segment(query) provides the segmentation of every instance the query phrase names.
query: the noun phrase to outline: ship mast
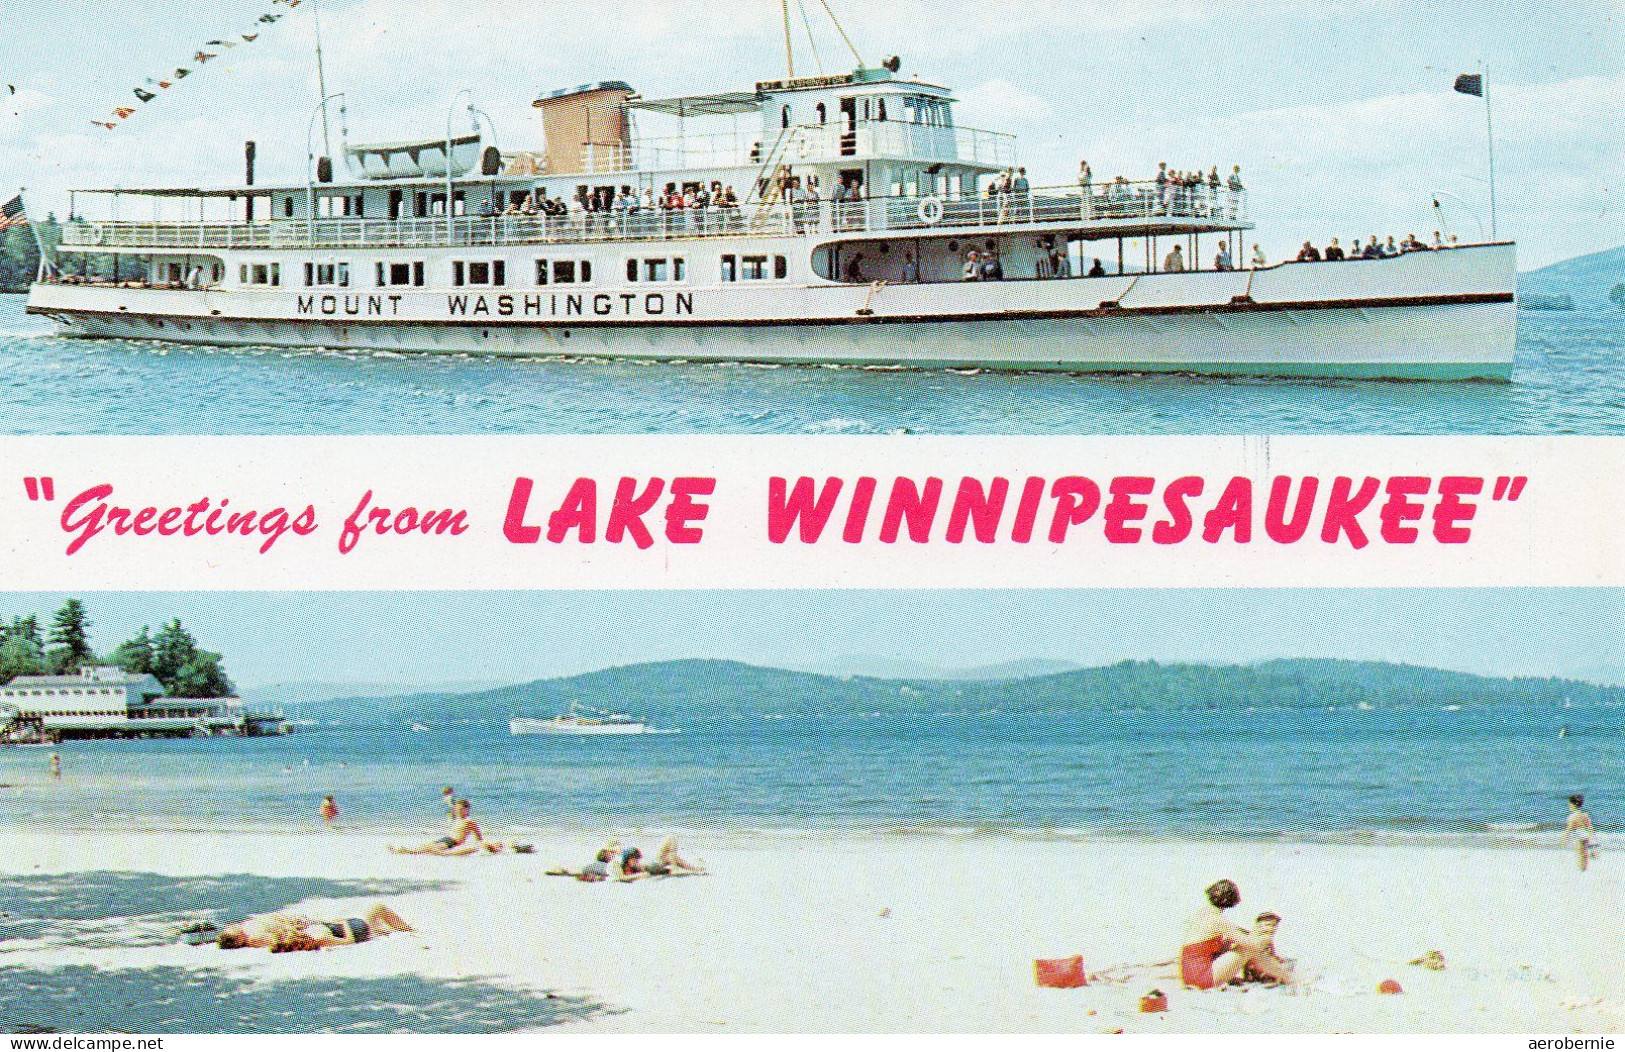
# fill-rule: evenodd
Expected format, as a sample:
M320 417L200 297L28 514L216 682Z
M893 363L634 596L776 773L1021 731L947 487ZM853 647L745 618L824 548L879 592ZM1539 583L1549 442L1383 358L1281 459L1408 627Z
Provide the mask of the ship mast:
M795 71L792 34L790 16L789 0L781 0L783 27L788 75L791 80L795 78Z
M315 55L323 130L324 156L332 157L327 104L329 98L326 86L319 12L319 0L312 0L312 12L314 28Z
M793 80L796 76L790 5L791 0L781 0L781 11L788 77ZM867 65L828 0L819 0L830 22L856 61L860 69ZM806 12L806 0L796 0L808 37L809 45L817 58L817 47ZM818 64L822 69L821 59Z

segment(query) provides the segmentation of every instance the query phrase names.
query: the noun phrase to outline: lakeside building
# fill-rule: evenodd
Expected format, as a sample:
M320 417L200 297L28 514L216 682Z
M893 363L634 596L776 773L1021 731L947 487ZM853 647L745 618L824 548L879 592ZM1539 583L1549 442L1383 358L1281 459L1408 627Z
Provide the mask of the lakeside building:
M287 725L280 712L251 713L240 698L183 698L166 696L164 686L151 674L133 674L115 666L90 666L70 675L24 675L0 686L0 741L57 740L80 738L184 737L218 735L249 736L286 733Z

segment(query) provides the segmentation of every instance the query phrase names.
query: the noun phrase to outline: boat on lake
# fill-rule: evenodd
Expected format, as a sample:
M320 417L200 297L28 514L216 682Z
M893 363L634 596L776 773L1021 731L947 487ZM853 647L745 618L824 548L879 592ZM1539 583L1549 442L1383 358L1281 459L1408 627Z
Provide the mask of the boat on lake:
M510 733L515 736L528 735L614 735L675 734L679 731L650 728L645 722L628 715L611 713L572 702L566 714L550 718L516 717L510 720Z
M1507 379L1515 346L1515 245L1505 242L1443 246L1381 258L1244 267L1256 208L1230 167L1193 180L1101 178L1079 172L1028 184L1014 136L960 125L951 88L904 70L900 57L869 66L854 51L855 69L823 76L789 75L702 94L651 98L614 78L548 92L534 100L543 133L535 149L503 151L473 105L448 116L448 133L353 145L341 134L342 179L332 157L313 157L299 183L76 190L60 237L31 292L28 309L78 336L218 345L673 361L1372 378ZM114 280L82 278L87 257L115 258ZM1202 269L1223 245L1235 268Z

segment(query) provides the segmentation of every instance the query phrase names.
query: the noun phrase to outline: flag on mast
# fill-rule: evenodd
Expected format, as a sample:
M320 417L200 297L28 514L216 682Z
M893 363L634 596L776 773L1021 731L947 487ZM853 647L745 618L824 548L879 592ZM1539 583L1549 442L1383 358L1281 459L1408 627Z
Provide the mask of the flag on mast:
M28 224L22 195L18 194L9 201L0 206L0 231Z
M1459 93L1479 97L1483 97L1484 79L1482 72L1471 74L1462 74L1457 77L1454 84L1454 90Z

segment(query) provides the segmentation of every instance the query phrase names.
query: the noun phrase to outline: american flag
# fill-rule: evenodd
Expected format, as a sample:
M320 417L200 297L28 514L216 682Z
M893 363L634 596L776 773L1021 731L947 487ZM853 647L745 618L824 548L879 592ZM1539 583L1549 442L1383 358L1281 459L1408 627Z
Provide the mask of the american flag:
M27 225L28 220L25 214L22 196L19 194L0 207L0 232L15 226Z

